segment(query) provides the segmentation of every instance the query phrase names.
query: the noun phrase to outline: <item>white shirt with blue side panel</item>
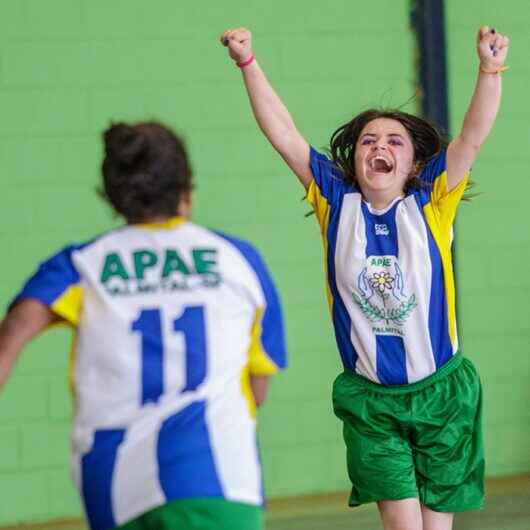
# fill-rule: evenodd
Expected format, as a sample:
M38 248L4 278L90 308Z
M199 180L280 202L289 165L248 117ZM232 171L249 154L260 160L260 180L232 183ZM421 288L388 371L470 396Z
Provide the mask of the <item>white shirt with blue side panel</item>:
M283 320L275 287L262 259L250 244L177 218L165 224L127 226L108 233L87 244L68 247L42 264L14 301L32 297L44 303L76 329L71 375L76 408L72 440L72 471L92 530L105 530L123 524L168 501L183 498L214 497L255 505L263 504L262 476L256 439L256 409L250 386L250 375L271 375L286 366Z
M311 167L314 177L308 190L307 199L313 207L321 228L325 258L329 304L338 347L344 367L372 381L385 385L409 384L428 377L447 362L458 350L455 307L455 293L451 250L454 216L467 184L467 177L451 191L447 190L446 155L442 152L427 164L420 176L425 185L402 198L397 198L382 211L375 210L363 199L359 189L343 179L341 171L325 156L311 148Z

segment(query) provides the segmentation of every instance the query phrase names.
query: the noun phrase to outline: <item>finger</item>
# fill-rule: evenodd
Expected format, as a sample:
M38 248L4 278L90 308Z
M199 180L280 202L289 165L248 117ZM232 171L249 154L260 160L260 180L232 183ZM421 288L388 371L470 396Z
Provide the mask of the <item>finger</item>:
M499 50L502 44L503 40L503 36L500 34L496 33L494 37L490 40L490 49L492 50L493 56L497 56Z
M225 42L226 42L225 46L229 46L233 43L238 41L238 31L237 29L233 29L228 31L225 37Z
M492 51L496 50L495 41L498 35L497 30L493 27L483 26L480 31L480 39L478 43L479 46L484 48L488 47Z
M243 27L237 27L239 28L235 28L234 31L240 32L249 33L249 30L247 28Z
M222 36L222 42L224 46L229 46L231 40L234 32L236 30L230 29L226 31L225 31Z
M495 38L494 38L492 43L494 47L498 49L502 44L503 42L504 37L500 34L496 34Z
M239 42L243 42L247 40L248 40L250 34L249 34L248 30L247 30L243 28L240 28L235 30L231 33L230 38L235 40Z
M510 39L506 36L504 36L500 48L508 48L510 44Z
M220 38L220 42L225 46L229 45L228 44L228 36L231 31L230 29L223 32Z
M482 26L479 30L477 36L477 40L480 41L487 35L490 33L490 29L492 29L488 26Z

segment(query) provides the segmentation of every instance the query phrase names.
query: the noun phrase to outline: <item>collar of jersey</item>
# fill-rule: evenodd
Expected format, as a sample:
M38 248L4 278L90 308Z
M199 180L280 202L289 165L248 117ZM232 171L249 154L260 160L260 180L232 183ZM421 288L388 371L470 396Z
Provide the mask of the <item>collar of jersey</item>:
M371 214L376 215L383 215L389 211L396 203L404 198L404 196L400 195L394 199L385 207L381 209L377 209L373 207L372 206L371 204L363 199L363 201L366 205Z
M186 217L180 216L176 216L167 219L167 220L159 222L145 223L141 223L134 226L141 228L154 230L171 229L181 225L187 221Z

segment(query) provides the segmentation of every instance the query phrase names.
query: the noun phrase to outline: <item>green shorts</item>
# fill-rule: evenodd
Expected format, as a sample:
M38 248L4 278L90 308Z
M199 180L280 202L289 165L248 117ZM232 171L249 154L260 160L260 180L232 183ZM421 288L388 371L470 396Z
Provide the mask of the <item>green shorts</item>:
M333 401L335 414L343 421L343 434L347 449L347 465L352 488L349 504L353 506L375 501L419 498L420 502L433 510L443 512L457 512L482 508L484 501L484 456L481 427L481 385L473 364L461 355L457 355L438 371L424 380L409 385L381 386L351 372L341 373L334 382Z
M248 530L263 530L263 509L259 506L227 501L223 499L211 498L175 500L154 509L120 527L119 530Z

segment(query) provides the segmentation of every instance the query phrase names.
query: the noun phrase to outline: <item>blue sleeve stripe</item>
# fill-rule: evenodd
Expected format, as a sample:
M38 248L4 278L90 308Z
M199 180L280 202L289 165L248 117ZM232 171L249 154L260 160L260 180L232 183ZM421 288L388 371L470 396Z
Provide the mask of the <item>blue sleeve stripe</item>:
M266 305L262 321L262 332L261 341L265 352L276 365L281 369L285 368L287 364L284 325L282 312L279 297L271 277L263 260L257 251L248 243L215 230L216 234L230 243L238 250L249 264L256 274L265 297Z
M444 150L437 155L427 163L420 176L420 179L432 185L436 179L446 170L446 151Z
M65 248L61 251L39 265L38 269L26 283L20 292L9 305L9 309L21 300L30 298L37 299L45 305L51 307L56 300L71 286L80 283L80 276L73 264L72 255L74 251L80 250L90 243L79 245L72 245Z
M325 197L331 203L331 188L329 180L333 167L331 162L328 158L311 147L310 150L310 165L314 180L323 197Z
M327 200L329 204L336 204L345 193L356 191L355 186L345 180L343 171L333 163L334 162L325 155L316 151L312 146L310 149L310 165L315 183L319 190L321 195Z

